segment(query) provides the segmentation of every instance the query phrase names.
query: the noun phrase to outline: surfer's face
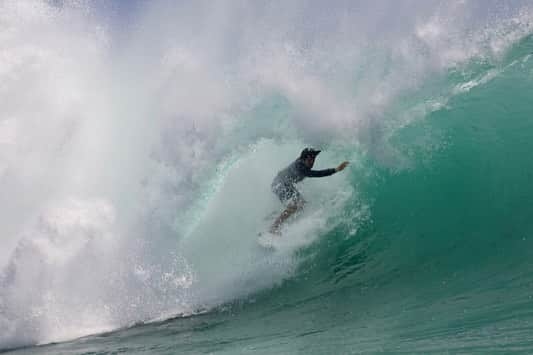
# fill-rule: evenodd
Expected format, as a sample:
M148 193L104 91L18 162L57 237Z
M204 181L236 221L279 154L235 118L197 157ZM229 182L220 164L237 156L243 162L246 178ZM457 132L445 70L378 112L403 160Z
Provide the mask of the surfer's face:
M308 158L304 159L304 163L307 167L312 168L314 164L315 160L315 157L306 157Z

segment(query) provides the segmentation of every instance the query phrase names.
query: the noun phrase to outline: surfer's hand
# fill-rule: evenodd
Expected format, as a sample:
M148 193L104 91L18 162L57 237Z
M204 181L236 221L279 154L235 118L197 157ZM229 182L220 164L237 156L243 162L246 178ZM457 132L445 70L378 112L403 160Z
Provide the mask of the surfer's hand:
M350 163L346 161L342 163L335 169L337 173L338 172L339 172L345 169L345 167Z

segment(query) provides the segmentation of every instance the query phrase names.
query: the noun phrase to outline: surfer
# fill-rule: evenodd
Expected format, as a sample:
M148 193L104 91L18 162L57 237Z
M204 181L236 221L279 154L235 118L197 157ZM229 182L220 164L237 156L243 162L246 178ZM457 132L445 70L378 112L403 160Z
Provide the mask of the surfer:
M297 159L287 167L279 172L272 182L272 191L277 195L281 202L287 205L286 209L282 213L274 222L269 231L274 234L280 234L280 228L284 221L296 212L302 210L305 203L305 201L294 185L301 181L306 177L325 177L341 171L349 164L345 161L337 167L323 170L312 170L316 156L322 151L309 148L305 148L301 153L299 158Z

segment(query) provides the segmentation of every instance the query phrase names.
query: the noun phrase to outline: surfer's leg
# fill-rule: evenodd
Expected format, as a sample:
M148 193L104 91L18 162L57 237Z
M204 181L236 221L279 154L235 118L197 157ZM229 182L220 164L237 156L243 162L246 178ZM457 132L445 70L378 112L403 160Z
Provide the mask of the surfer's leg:
M295 188L291 194L290 202L287 207L276 220L275 220L270 229L270 232L274 234L280 234L280 228L283 223L290 217L295 213L302 210L305 204L305 200L304 200L299 192Z
M279 230L284 221L287 219L297 211L297 206L293 204L290 204L273 223L270 229L270 232L275 234L279 234L280 232Z

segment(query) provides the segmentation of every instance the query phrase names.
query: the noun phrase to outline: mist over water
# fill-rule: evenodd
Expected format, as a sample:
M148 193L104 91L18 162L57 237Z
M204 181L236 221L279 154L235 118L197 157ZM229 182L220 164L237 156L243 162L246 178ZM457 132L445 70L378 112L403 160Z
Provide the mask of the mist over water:
M0 266L0 349L60 341L130 326L137 323L205 312L216 307L273 288L296 276L301 265L315 259L298 252L342 230L340 240L354 240L369 220L389 222L387 210L379 209L380 197L389 196L386 189L370 197L364 179L381 170L387 176L417 170L449 145L443 126L417 136L417 125L451 106L476 87L482 87L513 71L520 60L528 76L528 57L515 48L532 33L533 15L529 2L471 1L406 1L392 2L339 1L327 5L312 1L274 2L193 2L153 1L128 5L116 3L68 1L5 1L0 2ZM268 217L282 208L269 189L276 172L294 160L305 145L323 148L316 168L335 167L340 161L351 160L350 171L327 179L307 181L300 187L309 203L304 214L288 227L274 254L259 247L256 235L268 225ZM386 252L401 259L399 250L392 247ZM403 129L414 125L413 138Z

